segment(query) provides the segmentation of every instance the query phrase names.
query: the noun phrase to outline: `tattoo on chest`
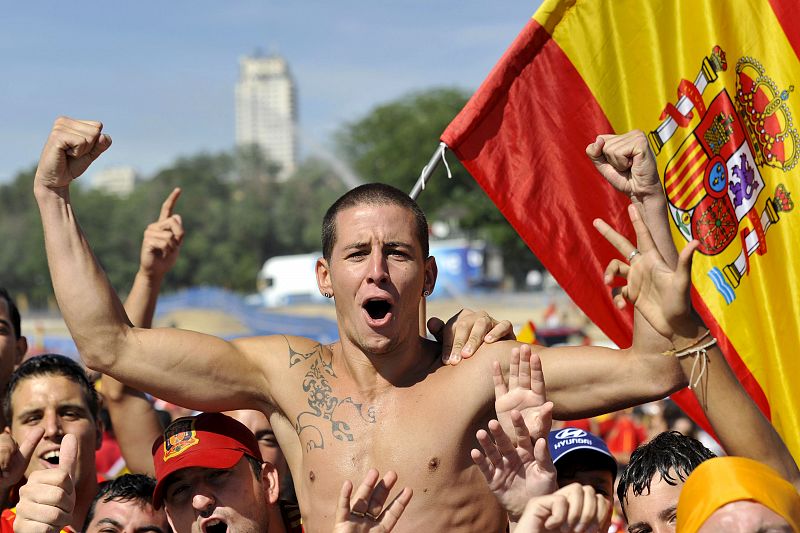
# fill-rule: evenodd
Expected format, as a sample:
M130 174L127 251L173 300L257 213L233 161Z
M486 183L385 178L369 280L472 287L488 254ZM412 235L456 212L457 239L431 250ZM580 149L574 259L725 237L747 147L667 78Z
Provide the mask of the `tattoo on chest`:
M299 352L294 350L288 340L289 368L305 363L310 365L303 379L302 387L307 396L307 403L310 410L301 412L296 418L295 429L299 437L306 439L306 450L325 449L325 438L329 433L322 430L329 427L331 436L341 441L353 441L354 437L347 422L343 418L343 413L337 414L337 410L349 405L362 420L368 423L376 423L375 407L365 407L363 403L357 403L351 397L341 398L337 396L332 386L337 378L332 366L332 351L323 349L322 345L317 345L309 352Z

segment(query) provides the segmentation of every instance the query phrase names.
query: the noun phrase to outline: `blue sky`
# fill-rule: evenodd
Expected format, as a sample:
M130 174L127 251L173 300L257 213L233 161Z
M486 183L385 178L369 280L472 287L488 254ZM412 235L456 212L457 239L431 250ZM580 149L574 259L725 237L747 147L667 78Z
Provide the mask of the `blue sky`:
M60 114L103 121L115 144L94 166L132 165L146 176L181 155L229 149L234 141L234 86L238 76L238 59L259 49L286 56L298 85L300 122L307 152L311 145L327 146L332 132L346 122L359 119L376 105L415 90L447 85L474 91L536 9L540 0L454 1L299 1L211 0L147 2L18 2L5 8L0 21L1 94L3 98L3 126L0 136L5 155L0 161L0 183L34 164L54 118Z

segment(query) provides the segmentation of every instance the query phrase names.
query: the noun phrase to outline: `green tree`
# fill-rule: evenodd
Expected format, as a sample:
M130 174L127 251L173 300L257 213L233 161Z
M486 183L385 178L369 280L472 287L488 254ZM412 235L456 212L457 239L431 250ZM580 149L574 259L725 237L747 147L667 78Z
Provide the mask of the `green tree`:
M46 260L42 228L32 192L33 177L35 168L18 173L12 181L0 186L0 285L5 287L17 298L24 297L34 305L45 306L52 291Z
M320 159L309 159L301 164L291 178L280 185L274 210L275 229L282 253L306 253L321 250L321 239L320 234L322 219L326 210L347 188L329 165Z

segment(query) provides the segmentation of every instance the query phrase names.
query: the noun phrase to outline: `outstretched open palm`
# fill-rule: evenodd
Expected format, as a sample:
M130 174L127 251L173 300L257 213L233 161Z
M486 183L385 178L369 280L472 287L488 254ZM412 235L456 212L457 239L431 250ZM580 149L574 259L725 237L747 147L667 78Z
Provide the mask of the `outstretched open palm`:
M517 443L515 447L510 438L495 419L489 422L488 430L478 430L476 437L483 451L475 449L471 450L471 457L486 479L489 488L513 520L518 519L530 498L549 494L557 489L557 475L547 445L546 438L539 438L534 445L521 414L516 410L512 410L510 414Z
M507 435L515 435L514 428L510 416L511 410L516 410L521 413L530 434L535 440L539 438L546 438L551 425L552 402L546 402L546 391L541 362L537 354L532 353L531 346L524 344L517 348L513 348L509 371L508 385L504 380L499 363L493 362L493 377L495 392L495 407L497 418Z

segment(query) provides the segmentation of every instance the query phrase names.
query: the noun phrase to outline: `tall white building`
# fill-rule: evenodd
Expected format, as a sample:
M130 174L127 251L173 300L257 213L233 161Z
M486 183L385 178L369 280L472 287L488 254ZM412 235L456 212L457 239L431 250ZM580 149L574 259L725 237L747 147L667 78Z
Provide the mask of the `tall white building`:
M113 166L96 172L92 175L91 184L92 188L101 190L109 194L113 194L122 197L129 195L134 189L139 179L138 175L133 167L125 166Z
M279 179L286 179L295 169L297 158L297 145L296 134L297 112L295 86L286 61L278 55L263 56L257 55L253 57L244 57L240 59L240 78L236 88L236 144L257 144L265 150L269 158L281 165Z

